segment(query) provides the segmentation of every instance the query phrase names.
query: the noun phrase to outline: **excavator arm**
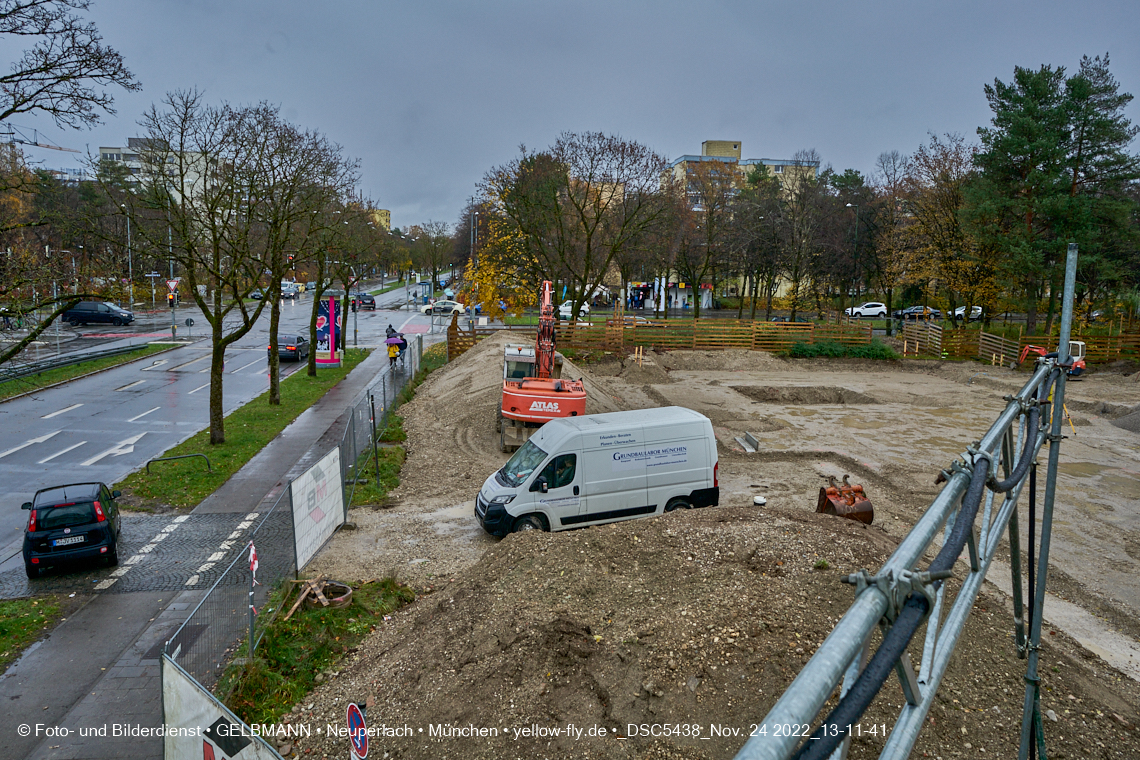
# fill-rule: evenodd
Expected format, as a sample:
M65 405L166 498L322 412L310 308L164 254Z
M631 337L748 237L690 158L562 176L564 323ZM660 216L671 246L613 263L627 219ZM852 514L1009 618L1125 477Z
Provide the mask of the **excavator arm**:
M552 378L555 353L555 323L553 306L552 283L548 281L543 281L540 296L540 312L539 329L536 344L535 358L536 362L536 377L542 379Z

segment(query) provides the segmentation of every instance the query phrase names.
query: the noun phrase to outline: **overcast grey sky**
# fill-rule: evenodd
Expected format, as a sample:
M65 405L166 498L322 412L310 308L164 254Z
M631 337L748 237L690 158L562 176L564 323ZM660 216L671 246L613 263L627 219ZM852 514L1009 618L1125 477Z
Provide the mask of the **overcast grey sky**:
M790 158L797 149L816 148L827 165L870 173L880 152L913 152L930 132L974 134L990 117L982 85L1011 78L1014 66L1060 65L1074 71L1082 54L1111 54L1113 72L1125 91L1140 95L1140 4L1134 0L1036 1L990 0L904 0L753 2L429 2L387 3L358 0L96 0L89 15L143 85L142 93L115 93L118 115L91 132L61 131L42 118L18 116L15 124L41 129L56 144L95 152L100 145L123 145L144 110L169 90L199 87L210 102L276 102L291 122L321 131L361 161L361 187L403 227L430 219L453 223L485 171L516 156L518 147L545 148L562 130L607 132L642 142L670 159L699 151L703 139L741 140L745 158ZM30 148L29 156L51 167L68 165L70 155ZM1139 100L1128 109L1133 122L1140 122Z

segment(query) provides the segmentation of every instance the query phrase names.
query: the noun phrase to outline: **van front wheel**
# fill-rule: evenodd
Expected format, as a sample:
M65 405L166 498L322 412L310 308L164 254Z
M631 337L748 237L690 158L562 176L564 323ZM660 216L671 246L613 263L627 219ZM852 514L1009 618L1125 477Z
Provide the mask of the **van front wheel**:
M665 512L670 512L679 509L690 509L691 505L687 499L681 497L677 497L666 503Z
M513 532L520 532L534 530L545 531L545 526L542 519L538 516L533 514L520 517L515 522L513 528Z

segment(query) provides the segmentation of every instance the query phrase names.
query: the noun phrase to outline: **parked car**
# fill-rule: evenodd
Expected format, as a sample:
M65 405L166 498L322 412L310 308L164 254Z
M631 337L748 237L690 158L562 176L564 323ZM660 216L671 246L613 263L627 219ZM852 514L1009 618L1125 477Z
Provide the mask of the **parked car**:
M893 318L901 320L915 320L919 319L938 320L942 317L940 310L930 307L917 305L893 312Z
M886 304L879 302L868 302L858 306L849 308L845 310L846 315L857 318L877 318L881 319L886 317L887 313Z
M280 336L278 340L278 353L279 359L285 360L302 361L308 358L310 344L303 335L291 335ZM267 352L271 357L272 346L267 346Z
M572 301L567 300L560 305L557 312L558 319L568 320L570 319L573 307ZM578 319L584 319L588 316L590 309L589 304L584 302L581 306L578 315Z
M790 317L778 316L773 316L770 321L776 323L786 323L790 322L801 323L812 323L811 319L801 316L797 316L793 321Z
M464 305L456 301L443 299L445 300L438 300L431 304L426 305L421 308L421 313L426 314L443 315L462 314L466 311Z
M29 578L36 578L47 567L100 559L113 566L118 564L117 544L121 531L120 515L116 500L121 494L119 490L111 491L101 481L57 486L37 491L32 501L23 504L22 508L30 511L23 542L23 555L26 572Z
M372 294L366 293L353 293L352 297L351 307L370 310L376 310L376 303L375 298Z
M117 326L130 324L135 318L133 312L124 309L112 303L92 301L83 301L63 312L62 320L74 327L91 323L107 323Z
M959 319L967 318L966 315L967 308L969 308L969 312L968 321L976 321L982 319L982 308L978 306L967 307L962 305L955 310L955 316Z

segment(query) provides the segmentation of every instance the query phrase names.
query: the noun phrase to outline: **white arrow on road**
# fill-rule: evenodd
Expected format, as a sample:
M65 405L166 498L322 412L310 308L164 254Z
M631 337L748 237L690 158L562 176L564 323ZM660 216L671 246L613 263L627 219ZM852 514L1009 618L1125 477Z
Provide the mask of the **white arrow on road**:
M31 439L21 445L15 447L1 453L0 454L0 458L3 458L9 455L32 445L45 442L61 432L63 431L55 431L55 432L36 438Z
M80 466L90 466L109 456L118 456L134 452L134 444L138 442L146 433L146 431L135 436L130 437L86 461L82 462Z

